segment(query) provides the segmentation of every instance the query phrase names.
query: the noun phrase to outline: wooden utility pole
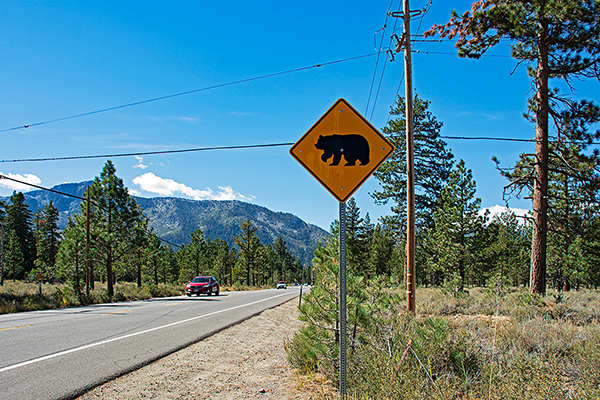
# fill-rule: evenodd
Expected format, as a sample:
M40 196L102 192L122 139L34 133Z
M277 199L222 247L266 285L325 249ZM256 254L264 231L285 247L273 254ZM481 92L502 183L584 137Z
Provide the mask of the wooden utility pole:
M414 181L414 157L413 134L413 100L411 46L410 15L409 0L404 0L403 7L404 31L404 51L406 107L406 147L407 154L406 158L407 166L407 228L406 261L407 309L411 312L415 312L416 261L415 260L415 204Z

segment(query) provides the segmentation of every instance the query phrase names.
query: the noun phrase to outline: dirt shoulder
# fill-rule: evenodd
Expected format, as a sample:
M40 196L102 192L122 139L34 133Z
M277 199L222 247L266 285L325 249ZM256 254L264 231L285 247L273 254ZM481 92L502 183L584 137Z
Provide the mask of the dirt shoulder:
M200 342L96 388L77 399L83 400L100 399L223 399L231 400L244 399L275 399L282 400L323 398L316 395L323 389L303 383L301 378L297 377L288 363L283 343L290 340L301 324L297 319L298 299L294 299L275 308L265 311L259 315L220 332Z

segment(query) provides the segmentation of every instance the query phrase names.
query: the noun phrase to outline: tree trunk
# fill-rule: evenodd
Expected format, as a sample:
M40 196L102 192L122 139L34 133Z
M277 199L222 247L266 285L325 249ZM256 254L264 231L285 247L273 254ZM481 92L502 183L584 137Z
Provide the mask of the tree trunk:
M548 79L549 75L548 60L548 50L546 41L548 33L547 23L543 20L543 15L540 15L538 42L538 56L536 114L536 153L535 176L533 199L533 223L530 280L530 293L546 294L546 251L547 229L547 203L548 173L548 116L549 112L548 95Z

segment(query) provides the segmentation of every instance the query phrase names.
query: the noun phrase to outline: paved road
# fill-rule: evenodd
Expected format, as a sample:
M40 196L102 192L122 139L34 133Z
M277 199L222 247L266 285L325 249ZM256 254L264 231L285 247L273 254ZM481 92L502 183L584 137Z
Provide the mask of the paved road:
M220 296L178 297L155 299L144 301L107 304L65 309L0 315L0 399L51 399L72 398L102 383L147 364L157 359L198 341L212 334L299 295L298 287L291 287L286 290L270 290L242 292L222 292Z

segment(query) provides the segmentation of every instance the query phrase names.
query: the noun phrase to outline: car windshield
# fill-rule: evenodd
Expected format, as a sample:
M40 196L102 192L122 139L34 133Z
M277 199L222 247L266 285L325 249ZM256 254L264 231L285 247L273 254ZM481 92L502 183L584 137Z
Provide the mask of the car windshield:
M192 283L204 283L209 282L209 277L195 277L192 281Z

